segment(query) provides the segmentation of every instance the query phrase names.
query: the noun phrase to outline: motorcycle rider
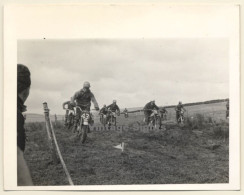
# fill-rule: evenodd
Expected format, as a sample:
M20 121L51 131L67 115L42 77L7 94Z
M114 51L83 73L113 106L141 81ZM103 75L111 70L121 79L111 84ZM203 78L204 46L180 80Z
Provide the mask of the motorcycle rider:
M91 104L91 100L93 102L94 106L97 111L99 110L99 107L94 95L90 90L91 85L90 84L87 80L83 85L83 88L75 93L71 100L71 105L75 106L75 102L76 100L76 105L80 107L83 111L84 110L90 111ZM80 109L76 109L76 115L74 123L75 130L77 128L79 119L81 114L81 113ZM93 117L90 122L91 123L93 123L94 122Z
M119 116L120 114L120 110L117 104L117 101L115 100L113 100L113 103L111 105L107 106L107 109L109 109L113 112L117 112Z
M145 121L148 126L149 122L149 118L153 111L151 110L157 109L155 110L159 110L159 107L155 104L155 100L153 100L149 102L144 106L143 110L144 110Z
M176 120L178 124L178 120L180 116L182 113L180 112L184 111L185 112L186 111L184 107L183 106L182 102L180 100L179 102L175 109L176 111Z
M74 111L74 107L71 103L71 99L70 101L67 101L63 103L63 108L64 110L66 105L67 105L67 109L65 113L65 124L63 125L67 126L68 116L70 113L70 111ZM71 98L72 100L72 97Z
M128 111L126 107L123 112L126 118L128 117Z
M104 105L102 109L101 109L99 113L100 117L101 118L107 115L108 111L108 109L104 103Z
M168 112L165 107L163 107L159 109L160 113L163 118L163 119L167 119L166 118Z
M117 101L115 100L113 100L113 103L108 106L107 107L108 111L111 111L112 113L113 114L117 112L118 117L120 114L120 110L117 104ZM111 114L110 116L109 114L107 120L109 121L111 118ZM108 124L111 125L110 121L109 123L108 121Z

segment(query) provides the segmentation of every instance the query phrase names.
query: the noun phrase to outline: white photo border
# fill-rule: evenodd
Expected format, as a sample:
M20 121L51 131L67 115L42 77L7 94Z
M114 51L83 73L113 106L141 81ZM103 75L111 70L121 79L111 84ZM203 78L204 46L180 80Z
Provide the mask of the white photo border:
M4 120L4 189L7 190L114 190L236 190L240 189L240 79L239 26L239 5L233 5L182 5L160 4L113 4L114 5L106 4L94 4L40 5L17 5L5 6L4 11ZM17 41L23 39L76 39L99 38L108 38L113 39L120 38L167 38L220 37L228 38L230 41L230 87L230 139L229 162L230 166L229 175L229 184L184 184L128 185L58 186L35 186L23 187L17 186L17 160L16 141L16 89ZM182 15L185 10L193 16L197 15L200 22L193 27L191 22L194 21L194 17L186 18ZM175 17L181 20L174 24L172 23L175 18L167 19L158 13L162 11L168 15L172 14L172 9ZM127 13L127 17L123 18L119 18L112 10L116 8ZM206 7L209 9L215 9L216 17L210 15L205 11ZM96 18L98 13L105 18L98 19L102 24L97 22ZM120 22L120 27L116 29L114 25L114 21ZM83 18L88 15L91 19L89 22ZM101 25L108 26L102 30ZM172 26L166 30L165 25ZM141 15L134 14L145 12ZM133 25L136 20L138 25ZM184 23L184 28L179 24ZM106 15L101 13L106 11ZM96 30L99 27L100 31ZM147 13L151 14L149 17Z

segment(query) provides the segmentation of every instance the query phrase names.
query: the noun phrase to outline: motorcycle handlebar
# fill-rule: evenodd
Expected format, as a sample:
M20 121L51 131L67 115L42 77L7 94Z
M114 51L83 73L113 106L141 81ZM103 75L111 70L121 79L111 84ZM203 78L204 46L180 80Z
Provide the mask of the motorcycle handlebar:
M98 110L96 109L90 109L93 111L99 111L99 108Z

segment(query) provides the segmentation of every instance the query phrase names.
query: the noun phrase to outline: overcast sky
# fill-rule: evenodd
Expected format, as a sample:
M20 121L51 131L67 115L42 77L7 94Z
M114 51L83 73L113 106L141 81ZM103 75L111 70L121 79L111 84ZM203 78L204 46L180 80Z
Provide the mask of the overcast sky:
M184 103L226 98L229 96L229 72L228 68L229 60L228 40L219 38L199 39L185 39L153 39L111 40L107 39L75 40L24 40L18 41L18 62L26 65L30 68L32 82L30 95L26 103L29 113L43 113L42 103L47 102L51 110L52 114L63 114L62 103L70 99L75 92L81 89L84 81L89 81L91 84L91 90L94 94L100 107L104 104L110 104L115 98L121 108L139 107L144 105L151 100L155 100L158 106L177 104L180 99Z

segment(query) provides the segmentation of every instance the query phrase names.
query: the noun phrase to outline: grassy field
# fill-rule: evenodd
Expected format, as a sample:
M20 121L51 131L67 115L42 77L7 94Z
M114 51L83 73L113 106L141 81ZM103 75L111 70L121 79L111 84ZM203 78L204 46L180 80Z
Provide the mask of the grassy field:
M85 144L81 144L71 132L63 127L62 122L59 122L55 128L56 136L65 162L75 185L101 185L106 184L110 185L121 184L183 184L206 183L228 183L229 179L229 139L228 141L229 130L228 121L225 120L225 103L218 103L211 105L201 105L186 107L188 113L188 117L184 126L180 126L174 123L175 117L172 109L168 109L169 113L169 120L164 123L162 131L157 129L153 130L148 129L138 130L138 125L142 124L143 116L132 114L126 119L121 115L118 119L118 124L123 125L128 125L127 130L109 130L111 131L92 130ZM61 164L54 164L51 160L48 150L47 135L44 123L40 122L26 123L28 140L25 155L28 164L33 178L34 185L69 185ZM121 143L125 142L125 152L123 153L118 149L112 147Z

